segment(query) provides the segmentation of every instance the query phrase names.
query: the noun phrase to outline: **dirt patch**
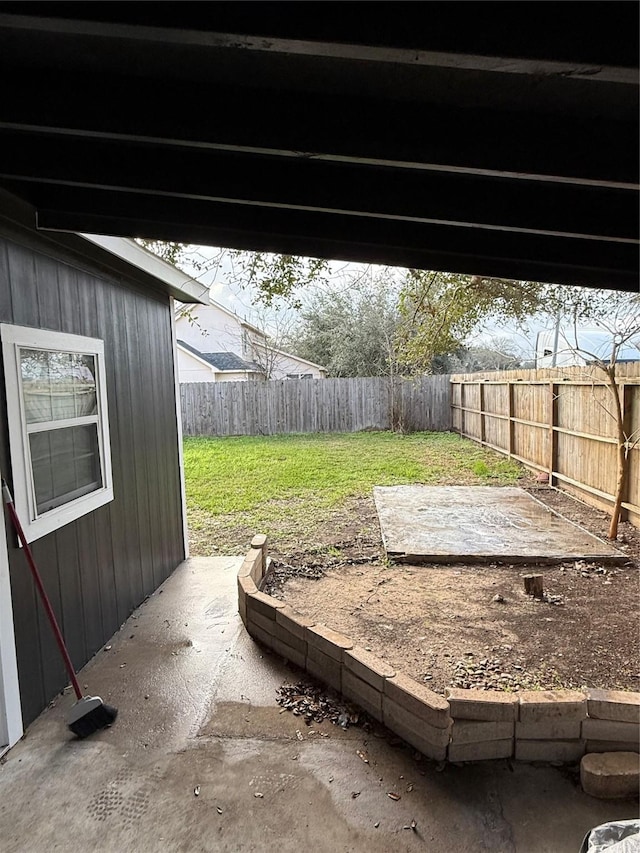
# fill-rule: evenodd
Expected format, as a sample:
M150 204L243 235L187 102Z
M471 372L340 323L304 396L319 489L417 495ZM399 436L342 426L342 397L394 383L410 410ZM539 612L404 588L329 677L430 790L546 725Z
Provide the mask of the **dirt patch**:
M596 562L571 562L556 566L465 565L391 566L384 561L373 501L360 500L347 517L327 523L323 545L313 553L275 554L275 569L267 588L300 611L343 632L396 667L440 692L449 686L519 689L593 686L640 690L640 661L638 559L640 555L640 531L622 522L618 547L630 557L625 566L606 566ZM606 534L607 514L586 506L563 493L530 485L528 490L539 499L598 536ZM538 601L524 594L522 575L532 571L544 574L545 599Z

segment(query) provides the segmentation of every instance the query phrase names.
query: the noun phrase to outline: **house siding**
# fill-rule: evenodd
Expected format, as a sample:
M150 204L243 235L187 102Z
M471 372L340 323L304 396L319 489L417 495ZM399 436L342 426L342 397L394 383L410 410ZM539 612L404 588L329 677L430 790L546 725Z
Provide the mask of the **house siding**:
M104 339L114 492L111 503L32 543L33 553L68 644L74 667L79 668L92 657L133 611L168 576L184 557L170 307L168 297L152 295L125 281L111 277L87 258L75 264L62 249L58 257L50 238L41 241L36 233L26 234L24 241L0 232L0 321ZM19 677L24 724L29 724L68 681L46 619L38 602L24 556L6 519ZM11 483L5 394L0 402L0 465Z

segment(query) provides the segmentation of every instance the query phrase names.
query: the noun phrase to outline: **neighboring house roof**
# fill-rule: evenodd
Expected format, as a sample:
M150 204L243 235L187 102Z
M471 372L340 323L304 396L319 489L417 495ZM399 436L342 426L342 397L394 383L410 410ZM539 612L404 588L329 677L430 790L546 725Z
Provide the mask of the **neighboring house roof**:
M211 366L220 371L234 371L263 372L262 368L257 364L243 359L235 353L231 352L223 352L203 353L185 342L181 340L177 340L177 344L193 355L206 362Z

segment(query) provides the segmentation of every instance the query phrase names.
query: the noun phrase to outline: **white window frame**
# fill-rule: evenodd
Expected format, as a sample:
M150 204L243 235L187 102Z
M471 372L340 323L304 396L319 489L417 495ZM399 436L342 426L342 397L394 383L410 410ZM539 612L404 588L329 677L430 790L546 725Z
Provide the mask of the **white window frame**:
M33 541L52 532L113 500L113 485L103 341L99 339L8 324L0 324L4 362L10 451L13 476L14 502L28 541ZM96 368L97 426L102 482L102 487L43 513L37 513L20 366L20 348L76 353L94 356ZM87 417L48 422L69 427L86 424Z

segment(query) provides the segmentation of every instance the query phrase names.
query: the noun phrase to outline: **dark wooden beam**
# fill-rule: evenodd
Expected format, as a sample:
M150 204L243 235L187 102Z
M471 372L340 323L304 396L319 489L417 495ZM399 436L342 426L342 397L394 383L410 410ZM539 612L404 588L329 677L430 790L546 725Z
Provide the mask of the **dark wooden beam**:
M38 187L38 226L46 229L93 232L126 236L140 236L269 251L515 278L637 290L638 251L636 246L516 233L506 235L501 232L314 213L272 208L142 196L68 188Z
M376 167L307 159L292 159L196 149L181 157L174 147L133 144L116 140L93 140L0 131L0 178L8 181L112 190L197 200L263 205L310 211L447 224L623 241L637 241L639 227L637 194L628 190L523 180L515 181L487 176Z
M540 115L526 110L513 112L468 107L463 110L435 103L417 104L312 93L299 94L236 88L230 85L182 84L168 78L154 81L137 78L83 74L83 90L91 93L80 109L76 99L68 95L78 86L78 77L52 70L45 75L17 76L6 68L3 77L13 80L0 101L0 128L78 136L90 139L117 139L191 148L235 150L245 153L270 153L289 158L309 158L422 170L450 171L602 185L638 187L638 122Z

